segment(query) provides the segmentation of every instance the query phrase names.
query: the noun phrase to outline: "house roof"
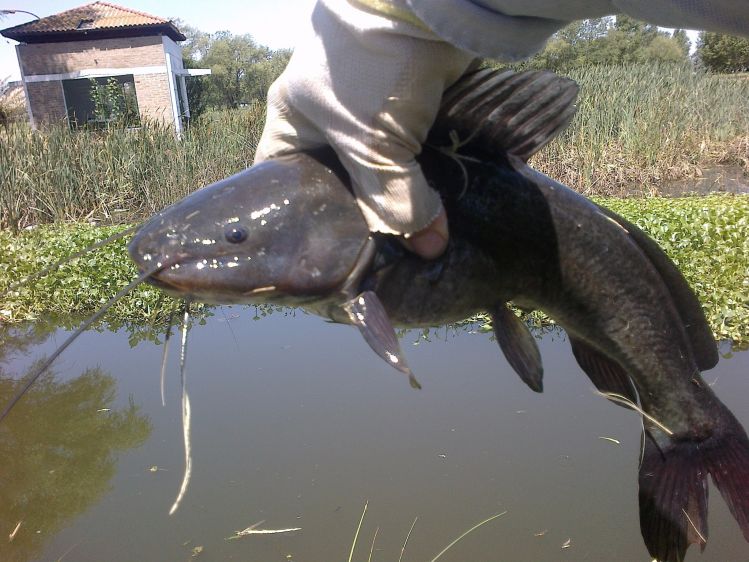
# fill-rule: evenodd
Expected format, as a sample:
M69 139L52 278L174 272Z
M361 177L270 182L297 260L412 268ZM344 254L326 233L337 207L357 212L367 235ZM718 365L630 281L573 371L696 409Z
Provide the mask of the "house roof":
M69 41L102 38L125 37L148 35L166 35L176 41L182 41L186 38L171 21L148 14L106 2L98 1L9 28L0 31L3 36L25 43Z

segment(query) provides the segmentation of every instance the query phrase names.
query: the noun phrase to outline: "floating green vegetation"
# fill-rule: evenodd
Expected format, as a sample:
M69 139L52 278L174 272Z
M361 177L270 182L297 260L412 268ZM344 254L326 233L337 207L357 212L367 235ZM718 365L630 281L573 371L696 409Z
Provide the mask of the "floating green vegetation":
M97 227L83 223L60 223L39 227L16 234L6 231L0 232L0 321L32 320L44 316L76 316L92 314L137 276L137 270L133 262L127 258L125 239L117 240L68 263L40 278L24 282L26 278L45 268L52 267L60 260L120 231L124 227ZM173 306L173 301L164 297L158 289L144 284L140 286L116 305L112 312L113 316L131 321L154 322L166 317Z
M712 195L702 197L603 199L597 201L637 224L655 239L680 268L699 297L716 337L749 344L749 196ZM43 226L16 234L0 230L0 321L11 322L52 315L91 315L137 275L136 268L127 256L124 240L118 240L61 267L46 277L28 282L8 290L16 282L123 229L123 227L96 227L85 224L74 223ZM113 307L110 317L120 322L156 324L163 321L177 305L156 288L143 284ZM534 315L535 323L543 325L549 322L542 317Z
M736 342L749 342L749 196L712 195L707 197L602 199L597 201L635 223L657 241L686 277L702 304L714 333L719 339L730 339Z

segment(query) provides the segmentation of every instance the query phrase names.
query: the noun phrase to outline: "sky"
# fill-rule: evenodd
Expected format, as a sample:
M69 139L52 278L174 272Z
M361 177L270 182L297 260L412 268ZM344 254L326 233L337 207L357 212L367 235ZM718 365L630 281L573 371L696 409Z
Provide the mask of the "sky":
M228 0L195 2L187 0L108 0L112 3L167 19L179 19L186 24L205 32L228 31L236 35L249 33L259 43L275 49L293 47L295 38L307 24L315 0ZM85 0L0 0L0 10L28 10L41 18L89 3ZM20 76L15 51L16 42L0 36L0 80L19 80ZM0 20L0 30L34 20L32 16L22 13L7 16Z

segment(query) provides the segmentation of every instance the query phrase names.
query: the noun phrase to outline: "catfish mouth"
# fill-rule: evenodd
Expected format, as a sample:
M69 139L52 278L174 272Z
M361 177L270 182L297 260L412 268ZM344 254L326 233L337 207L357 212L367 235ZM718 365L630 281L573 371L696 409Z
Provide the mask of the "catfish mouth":
M285 306L305 306L321 299L325 300L339 290L346 279L331 279L327 282L312 279L310 283L302 283L292 264L287 264L282 275L274 275L272 264L260 262L255 258L235 258L235 255L213 258L183 254L182 258L176 257L170 259L144 281L174 297L213 305L236 304L257 304L269 302ZM151 264L160 261L146 254L147 259L133 257L140 272L147 272Z
M191 257L180 260L176 260L145 280L147 283L174 296L212 304L229 304L245 302L258 302L269 299L277 300L285 295L285 291L279 290L276 284L260 280L256 283L249 284L251 277L240 267L228 265L237 263L233 261ZM144 264L139 264L139 270L145 271Z

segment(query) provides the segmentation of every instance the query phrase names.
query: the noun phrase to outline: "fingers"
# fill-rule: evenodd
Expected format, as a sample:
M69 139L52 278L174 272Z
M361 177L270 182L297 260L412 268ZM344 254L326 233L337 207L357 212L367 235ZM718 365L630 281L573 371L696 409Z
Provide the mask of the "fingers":
M269 91L267 121L256 155L255 162L324 145L333 148L350 176L353 190L362 213L371 231L400 235L411 234L409 244L417 254L429 258L443 252L448 237L447 224L439 195L429 186L416 159L439 108L442 91L461 76L473 57L421 29L413 29L353 8L346 2L335 5L336 13L325 3L318 3L313 14L313 32L295 51L287 68Z
M401 242L405 248L425 259L434 259L438 257L445 251L449 237L447 215L443 209L430 225L423 229L407 237L402 237Z

